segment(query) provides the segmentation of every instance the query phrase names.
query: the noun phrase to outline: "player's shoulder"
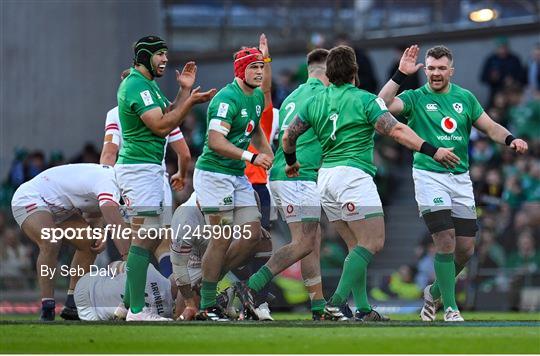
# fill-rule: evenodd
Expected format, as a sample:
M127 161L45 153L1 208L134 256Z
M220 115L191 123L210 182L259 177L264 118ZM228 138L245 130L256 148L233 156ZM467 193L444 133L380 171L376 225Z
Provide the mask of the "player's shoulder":
M452 90L455 94L470 97L475 97L475 95L469 90L458 85L454 83L452 83Z
M119 120L119 110L118 106L115 106L115 107L109 110L106 115L106 121L109 122L115 122Z
M219 90L213 98L210 104L214 104L224 102L229 104L234 103L238 100L238 93L236 89L234 87L234 83L230 83L226 85L226 86Z

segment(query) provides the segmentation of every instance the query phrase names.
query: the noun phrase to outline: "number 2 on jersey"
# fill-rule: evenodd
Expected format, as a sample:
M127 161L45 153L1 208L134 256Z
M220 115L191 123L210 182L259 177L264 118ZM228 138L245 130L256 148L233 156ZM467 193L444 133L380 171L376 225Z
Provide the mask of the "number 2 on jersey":
M288 103L285 108L287 111L287 113L283 121L280 131L283 131L287 129L288 127L288 121L290 118L295 109L295 103L293 102Z

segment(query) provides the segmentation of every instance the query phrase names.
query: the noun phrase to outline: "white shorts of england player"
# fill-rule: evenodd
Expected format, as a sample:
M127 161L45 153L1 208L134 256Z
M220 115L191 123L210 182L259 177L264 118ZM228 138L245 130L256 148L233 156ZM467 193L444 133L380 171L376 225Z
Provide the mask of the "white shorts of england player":
M206 171L195 169L194 174L193 183L197 198L203 213L209 213L221 211L234 211L233 225L241 225L251 222L260 220L261 216L256 204L254 189L245 176L236 176L213 172Z
M162 219L163 225L167 225L170 226L172 218L173 210L172 212L173 206L173 201L171 187L169 181L169 175L165 172L163 176L163 190L164 194L163 207Z
M116 177L129 216L133 216L137 215L144 216L153 216L162 214L164 201L163 177L164 173L161 165L155 164L115 164L115 169Z
M447 210L451 209L451 215L454 217L468 219L477 219L472 182L468 171L464 173L455 175L450 173L439 173L423 170L413 168L413 175L415 190L415 196L421 217L424 213L442 210Z
M78 209L65 209L65 208L48 205L42 198L38 188L37 188L33 182L28 182L21 185L14 194L11 204L13 215L18 225L22 226L23 222L32 214L38 211L45 211L50 213L53 217L54 222L58 224L68 219L75 214L78 213Z
M283 219L288 223L299 222L320 221L321 210L320 203L320 195L316 183L311 181L271 181L270 186L272 195Z
M194 287L198 285L201 282L202 278L202 270L200 266L198 267L188 267L188 271L191 283L191 286Z
M74 291L74 297L75 303L77 307L77 311L80 319L84 321L91 321L100 320L97 313L96 309L93 305L91 300L90 291L92 284L92 282L90 274L86 274L77 282L76 287Z
M330 222L331 221L341 220L348 221L359 220L384 215L381 201L375 184L372 177L360 169L347 166L339 166L330 168L321 168L319 172L317 185L321 195L321 204Z

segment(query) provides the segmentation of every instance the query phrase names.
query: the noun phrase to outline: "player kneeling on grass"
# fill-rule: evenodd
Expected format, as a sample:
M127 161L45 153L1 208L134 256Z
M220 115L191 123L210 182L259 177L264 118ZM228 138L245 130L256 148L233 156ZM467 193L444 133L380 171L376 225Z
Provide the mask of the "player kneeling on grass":
M288 177L298 176L303 163L296 160L296 147L298 138L312 127L321 145L323 160L317 182L320 192L322 205L328 218L340 233L345 240L356 240L356 246L351 249L345 260L342 274L337 289L325 308L326 314L339 315L340 306L346 303L352 290L356 306L355 321L378 321L389 320L372 309L368 301L366 288L367 268L373 256L383 248L385 237L382 205L373 178L377 170L373 162L374 131L389 136L406 147L432 156L438 161L447 164L455 164L459 160L450 150L442 148L437 149L421 139L408 127L398 122L388 111L382 99L372 94L355 87L355 76L358 70L354 50L347 46L339 46L332 49L328 55L326 63L326 75L331 83L329 87L306 101L285 132L282 141L286 164L285 170Z
M122 301L126 280L125 261L115 261L109 264L110 275L104 276L102 275L86 274L78 281L74 291L74 297L80 319L86 321L92 321L101 320L103 321L116 319L115 312L116 308ZM171 318L173 315L173 307L177 292L175 284L158 272L152 264L148 266L145 290L145 304L152 312L165 318Z
M197 314L199 299L198 291L200 287L202 276L201 261L210 241L210 226L206 224L195 194L194 192L189 200L176 209L172 221L173 238L171 246L171 261L173 265L173 274L180 293L176 301L176 313L181 315L180 320L192 320ZM264 241L270 239L270 235L263 229L263 235L255 250L249 255L243 256L236 253L239 249L243 249L246 242L244 238L235 238L233 230L230 237L231 244L225 255L223 267L220 277L225 275L229 271L247 263L254 254L258 252L260 248L264 249ZM215 321L224 321L237 316L232 307L235 292L235 288L229 288L217 297L216 302L219 313L212 314L208 313L203 319L207 319ZM255 308L253 317L258 320L273 320L267 307L267 303L262 303L259 307ZM225 227L223 233L228 234Z
M82 217L82 213L95 214L101 212L106 223L119 227L125 227L118 206L120 194L115 179L113 167L94 164L73 164L50 168L19 187L13 196L12 203L13 216L23 231L40 248L36 266L42 301L41 321L54 321L55 313L54 286L61 241L50 237L61 237L57 232L67 231L80 232L81 239L72 238L68 240L76 249L70 266L76 270L71 276L66 304L61 316L67 319L78 319L72 293L79 278L88 271L97 254L105 248L104 240L97 241L88 235L90 226ZM122 255L128 254L129 240L115 239L116 246Z
M525 153L528 148L526 142L516 138L506 129L492 120L485 112L474 95L469 91L449 82L454 72L452 52L444 46L437 46L428 50L426 54L425 72L428 82L419 89L405 91L396 97L400 84L407 76L416 72L424 64L416 64L419 50L418 46L414 45L405 50L396 73L387 83L379 94L384 100L393 114L400 114L408 118L408 125L425 140L453 151L461 159L457 165L449 165L437 161L426 155L414 154L413 171L416 198L421 215L432 235L437 252L434 264L436 281L424 289L424 305L421 312L421 319L425 321L434 321L442 299L445 312L444 321L463 321L455 300L455 278L473 255L477 228L475 203L472 183L468 171L468 149L470 132L473 126L497 143L506 145L518 153Z

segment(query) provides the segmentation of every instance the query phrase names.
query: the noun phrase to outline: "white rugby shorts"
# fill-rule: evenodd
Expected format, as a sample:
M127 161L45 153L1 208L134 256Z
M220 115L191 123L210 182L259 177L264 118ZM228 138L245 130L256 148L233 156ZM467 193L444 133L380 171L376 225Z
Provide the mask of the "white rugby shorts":
M287 223L314 221L320 221L321 210L320 197L316 182L299 180L295 181L270 181L270 190L275 202L276 206L279 210L282 217Z
M384 215L381 201L375 184L371 176L358 168L347 166L339 166L330 168L321 168L319 172L317 185L321 195L321 204L329 220L334 221L338 220L349 221L359 220Z
M462 174L440 173L413 168L413 175L415 190L415 196L421 216L427 213L442 210L451 210L451 216L466 219L477 219L472 182L468 171Z

